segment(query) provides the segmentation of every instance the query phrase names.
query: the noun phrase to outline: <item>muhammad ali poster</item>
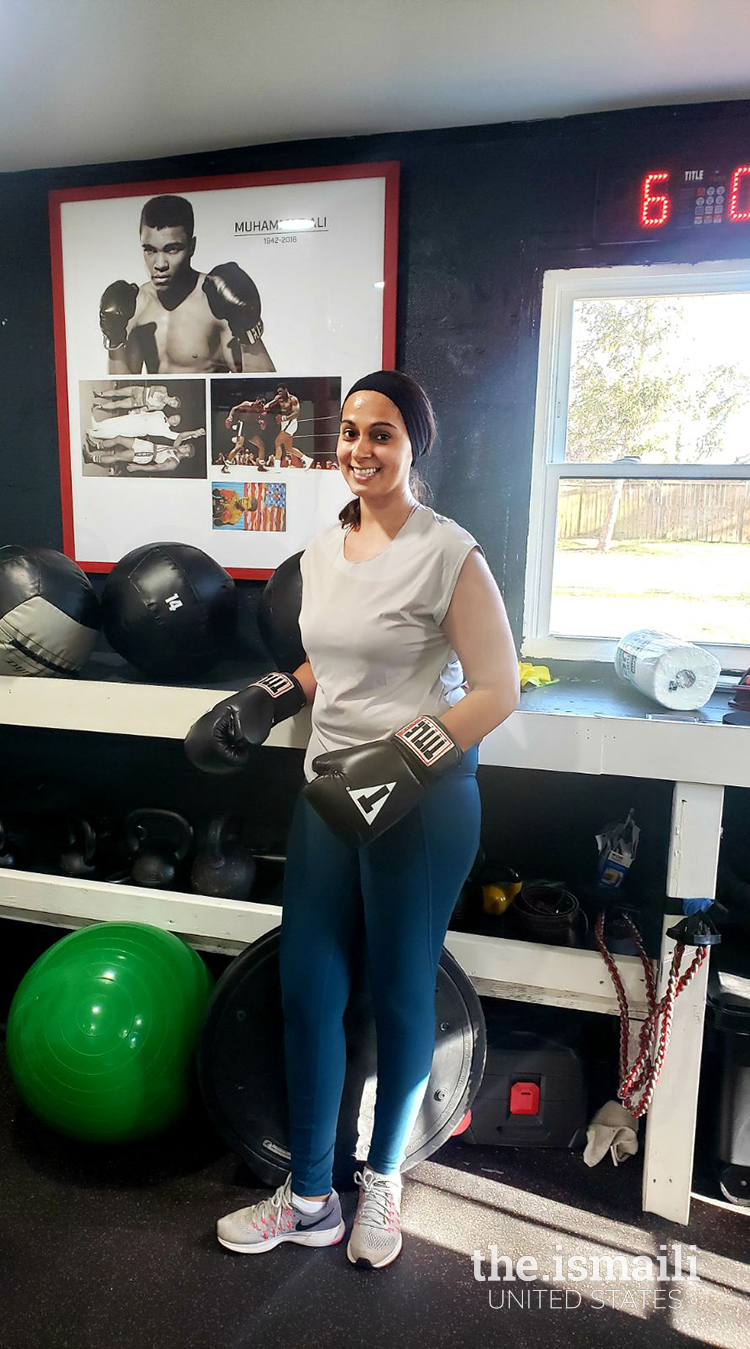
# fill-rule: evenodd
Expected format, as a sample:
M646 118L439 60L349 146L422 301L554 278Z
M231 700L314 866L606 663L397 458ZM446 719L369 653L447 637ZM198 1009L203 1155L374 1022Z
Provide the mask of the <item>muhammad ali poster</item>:
M203 547L235 576L263 578L335 516L349 496L335 463L335 429L341 391L366 371L394 365L398 164L384 163L289 172L68 190L50 193L58 410L65 552L88 571L108 571L126 551L162 537Z

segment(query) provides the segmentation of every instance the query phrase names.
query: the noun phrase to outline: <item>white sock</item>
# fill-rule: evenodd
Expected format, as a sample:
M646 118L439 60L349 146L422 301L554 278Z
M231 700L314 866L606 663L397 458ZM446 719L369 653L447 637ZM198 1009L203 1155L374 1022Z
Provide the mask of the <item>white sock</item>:
M310 1214L316 1213L323 1209L329 1200L311 1200L307 1198L298 1196L292 1191L292 1201L303 1213Z

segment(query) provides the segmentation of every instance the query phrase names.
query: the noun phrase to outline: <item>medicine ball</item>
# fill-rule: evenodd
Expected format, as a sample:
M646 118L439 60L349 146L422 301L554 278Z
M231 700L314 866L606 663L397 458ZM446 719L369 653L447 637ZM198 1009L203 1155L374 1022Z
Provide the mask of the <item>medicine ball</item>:
M292 673L306 659L298 624L302 598L302 581L300 567L301 551L282 562L268 581L261 596L257 617L258 626L263 642L274 659L278 669Z
M205 673L224 653L223 647L231 640L235 629L237 596L232 577L213 559L195 546L163 541L135 548L120 560L109 575L102 596L102 626L111 647L137 668L154 677L190 676Z
M92 651L99 626L99 603L85 573L65 555L51 549L8 545L0 548L0 675L42 675L65 676L76 672L83 666Z

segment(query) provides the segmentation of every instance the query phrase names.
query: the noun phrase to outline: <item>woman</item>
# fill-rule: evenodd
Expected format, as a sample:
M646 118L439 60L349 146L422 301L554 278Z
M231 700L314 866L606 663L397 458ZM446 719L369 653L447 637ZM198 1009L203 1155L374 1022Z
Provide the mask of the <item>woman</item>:
M434 995L437 966L451 914L478 850L481 808L476 780L479 741L514 710L518 699L517 659L503 603L478 543L467 531L418 502L415 464L432 446L436 428L430 402L421 387L401 373L380 371L356 382L344 401L337 452L339 466L354 495L336 524L315 537L300 560L303 586L300 626L307 661L291 674L272 672L200 719L186 740L187 755L200 767L214 771L241 765L276 723L312 702L312 735L305 759L306 785L297 803L288 839L280 951L292 1170L274 1196L219 1220L217 1238L231 1250L252 1253L289 1241L316 1246L335 1244L345 1235L339 1198L331 1183L336 1126L346 1067L343 1020L363 917L378 1043L377 1099L368 1164L354 1178L362 1192L347 1252L351 1261L380 1269L400 1253L400 1168L430 1073L434 1047Z

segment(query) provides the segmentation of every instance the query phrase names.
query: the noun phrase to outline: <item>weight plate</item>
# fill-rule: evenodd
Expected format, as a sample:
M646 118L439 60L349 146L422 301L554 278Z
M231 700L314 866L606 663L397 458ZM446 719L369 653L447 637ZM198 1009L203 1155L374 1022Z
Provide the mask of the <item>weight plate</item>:
M265 934L238 957L217 982L198 1045L198 1077L205 1106L220 1136L265 1185L281 1185L290 1169L281 992L278 961L280 928ZM436 983L436 1040L431 1074L401 1169L407 1171L434 1152L449 1138L470 1107L482 1079L486 1055L486 1030L481 1004L468 977L446 949L442 951ZM377 1045L369 981L364 960L358 969L344 1020L347 1045L347 1069L338 1124L333 1183L339 1190L352 1188L356 1160L367 1156L374 1115Z

